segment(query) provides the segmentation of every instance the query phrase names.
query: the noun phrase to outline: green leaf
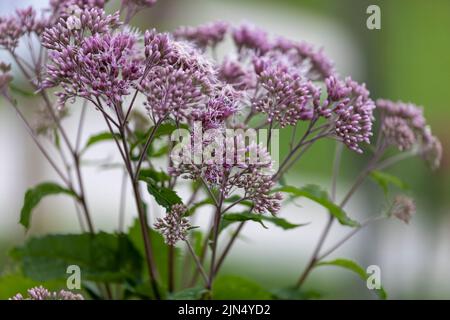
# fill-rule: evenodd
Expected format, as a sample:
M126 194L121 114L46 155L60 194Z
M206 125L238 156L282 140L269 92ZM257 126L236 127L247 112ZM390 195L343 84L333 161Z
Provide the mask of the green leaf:
M169 211L174 204L178 204L182 203L182 200L174 190L164 187L157 186L155 182L151 179L147 178L141 178L142 181L146 182L148 191L155 199L158 204L165 208Z
M10 90L14 93L21 95L28 98L32 98L36 96L36 94L32 91L28 91L22 88L23 85L19 85L19 86L12 83L10 83L9 86Z
M57 194L66 194L71 196L76 197L75 193L67 189L62 187L55 183L50 182L46 182L38 185L33 188L29 189L25 194L23 207L21 208L20 222L27 230L30 224L32 211L39 203L45 196Z
M247 279L238 276L230 275L223 275L225 276L220 276L214 281L212 289L212 295L213 299L218 300L270 300L273 295L257 283Z
M291 287L286 288L278 289L272 291L273 296L275 299L284 300L301 300L320 299L322 295L316 291L310 290L305 291L303 290Z
M163 237L157 232L152 229L149 229L154 259L157 268L160 275L160 279L165 286L167 286L168 272L168 258L169 248L167 244L165 244ZM145 257L145 249L142 237L141 229L140 224L138 219L135 219L133 224L128 231L128 235L135 248L139 251L142 257ZM175 259L179 259L180 253L178 248L174 248L175 250ZM148 272L144 269L144 279L148 279ZM152 291L151 288L148 288L148 291L151 295ZM145 280L144 284L147 284Z
M144 180L144 182L146 178L149 178L155 181L156 182L161 182L168 181L170 180L170 176L164 172L155 170L156 169L151 168L147 168L145 169L141 169L139 174L140 178L140 180Z
M12 257L21 262L24 275L34 280L42 281L67 278L66 270L69 265L78 265L81 270L83 280L114 282L120 282L127 279L139 279L142 268L142 257L127 236L101 232L96 234L52 235L28 240L23 247L15 248L11 253Z
M91 146L101 142L112 140L113 140L115 136L118 139L120 139L120 135L118 134L113 135L111 132L103 132L90 136L85 146L82 151L83 152L85 152Z
M341 224L352 227L356 227L360 225L359 223L349 218L345 211L337 205L331 201L329 197L327 192L323 190L319 186L315 185L308 185L302 188L298 188L291 186L286 186L275 189L274 191L283 192L290 194L297 197L305 197L321 205L327 209Z
M409 189L409 186L399 178L390 174L384 173L386 172L377 171L373 171L370 173L370 177L383 189L385 195L387 195L389 190L389 185L393 185L403 190L405 190Z
M268 228L262 223L265 221L272 223L277 226L285 230L296 228L307 224L293 224L282 218L272 216L268 216L246 212L242 212L240 213L231 213L223 215L224 224L223 228L234 222L250 221L254 221L260 223L264 228Z
M336 266L350 270L357 274L362 280L366 281L370 277L369 276L363 268L355 262L351 260L345 259L338 259L331 261L327 261L321 262L316 265L316 267L323 266ZM385 299L387 298L387 294L383 288L381 287L380 289L376 289L374 290L379 297L381 299Z
M19 293L26 297L28 289L38 286L43 286L51 291L57 291L62 289L66 289L66 281L48 281L44 283L40 281L36 281L26 277L19 273L14 273L10 274L7 274L0 277L0 300L5 300L10 298Z
M154 150L153 148L149 148L149 152L148 153L150 157L157 158L165 155L169 153L170 147L169 149L169 145L165 144L167 145L164 145L158 149Z
M208 290L203 287L195 287L193 288L189 288L170 295L169 294L169 299L174 300L200 300L204 295L208 293Z

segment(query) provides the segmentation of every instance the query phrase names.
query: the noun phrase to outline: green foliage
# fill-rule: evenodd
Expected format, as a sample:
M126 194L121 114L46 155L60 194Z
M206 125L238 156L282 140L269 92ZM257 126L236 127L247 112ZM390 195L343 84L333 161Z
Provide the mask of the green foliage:
M140 181L141 180L147 184L147 189L149 193L153 196L157 203L169 211L174 204L178 204L183 203L181 199L175 191L166 187L158 186L154 180L147 178L141 177Z
M85 146L82 151L82 153L83 153L92 146L101 142L109 141L115 139L113 138L120 139L120 135L118 134L113 135L111 132L100 132L102 133L95 134L89 137L89 138Z
M52 182L46 182L38 185L30 189L25 193L24 202L22 209L21 208L20 223L28 230L30 223L31 219L32 211L39 203L43 198L49 195L64 194L76 197L75 193Z
M370 176L374 182L375 182L381 187L384 192L385 195L387 195L389 190L389 186L392 185L400 189L405 190L409 188L408 185L399 178L393 175L385 173L386 172L376 171L371 171Z
M38 281L44 281L58 279L67 279L66 268L70 265L78 265L82 271L82 279L95 281L120 282L129 279L138 280L141 274L142 266L142 257L126 235L110 234L101 232L96 234L52 235L29 239L23 247L15 248L11 253L12 257L19 261L25 276Z
M164 172L155 170L156 169L150 168L144 168L146 169L141 169L140 172L139 177L140 175L140 180L144 181L149 178L156 182L163 182L168 181L170 180L170 176Z
M248 299L253 300L268 300L272 298L272 294L265 289L257 283L247 279L238 276L230 275L219 276L213 283L212 294L213 299L218 300L244 300Z
M5 300L10 298L19 293L26 297L27 289L38 286L42 285L46 288L51 291L57 291L62 289L66 289L66 285L65 281L47 281L44 283L40 281L36 281L26 277L20 273L12 273L0 277L0 300Z
M169 247L165 243L163 237L158 233L151 229L149 229L149 232L151 240L155 263L159 273L160 277L160 281L163 285L167 287L168 271L168 261ZM133 245L139 252L142 257L145 257L145 249L144 244L142 239L141 228L138 219L136 219L133 224L128 231L128 236ZM148 275L145 270L143 282L144 282L146 288L148 280ZM178 248L174 248L175 250L175 259L179 259L180 253ZM147 292L151 293L149 286Z
M314 185L307 185L301 188L297 188L292 186L287 186L281 187L275 190L275 191L287 193L293 196L298 197L305 197L321 205L327 209L341 224L351 227L356 227L360 225L359 223L349 218L345 211L337 205L331 201L329 196L327 192L323 190L320 186Z
M352 271L358 275L361 279L365 281L367 280L369 276L366 272L360 265L355 262L351 260L345 259L338 259L331 261L327 261L321 262L316 265L317 267L322 266L335 266L343 268ZM380 299L385 299L387 298L387 294L383 288L381 286L381 289L376 289L374 290Z
M285 230L296 228L307 224L293 224L282 218L277 217L273 216L267 216L259 214L252 213L246 212L242 212L240 213L234 213L224 214L223 217L222 229L226 227L235 222L250 221L254 221L259 223L265 228L267 228L264 223L264 221L269 222Z

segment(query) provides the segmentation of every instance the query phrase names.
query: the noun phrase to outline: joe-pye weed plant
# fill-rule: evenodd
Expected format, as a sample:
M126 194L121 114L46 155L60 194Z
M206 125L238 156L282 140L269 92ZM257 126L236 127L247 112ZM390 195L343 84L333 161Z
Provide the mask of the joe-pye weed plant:
M33 210L44 197L59 194L71 197L77 210L81 233L32 237L11 252L17 271L9 276L16 284L33 283L35 287L16 295L13 299L129 299L206 299L239 297L240 288L252 294L246 298L298 299L311 298L303 288L308 276L318 267L332 265L349 269L366 279L365 270L351 260L326 258L362 228L375 221L393 216L408 223L415 209L414 201L406 195L386 196L386 209L364 222L355 221L345 210L346 205L369 176L387 192L389 184L402 189L403 182L382 171L410 157L422 157L433 169L438 167L442 151L441 144L427 125L421 108L411 103L372 100L365 85L338 75L324 53L309 44L271 35L250 24L232 26L222 21L194 27L182 27L171 33L161 33L155 30L137 30L128 24L139 10L155 5L156 0L122 0L120 10L110 15L104 11L105 0L51 0L47 9L38 11L30 7L0 18L0 46L10 56L10 61L1 63L0 89L2 95L17 113L34 142L59 177L59 181L44 182L26 191L19 221L28 230L32 221ZM218 276L225 260L247 224L258 223L264 228L278 227L287 230L309 227L283 219L284 203L297 198L308 198L324 208L329 218L306 264L290 287L267 291L251 281L233 276ZM86 192L83 179L86 151L108 141L114 144L121 161L98 164L124 170L119 206L120 220L116 233L99 232L95 224L95 214L88 205L94 200ZM300 186L287 185L285 177L306 152L322 139L336 140L335 158L331 162L330 188L307 184ZM346 148L356 156L365 153L370 158L343 197L337 198L341 156ZM76 264L81 270L82 292L50 291L45 288L61 289L65 284L66 268ZM127 230L123 224L125 212L123 203L128 185L133 194L137 218ZM288 155L277 160L276 131L291 127ZM105 124L84 142L83 131L89 108ZM324 244L335 222L349 228L337 243L327 248ZM68 133L66 123L74 108L82 108L75 136ZM164 217L155 217L144 200L144 191L165 211ZM195 216L210 215L211 224L205 232L195 227ZM28 82L17 87L10 73L11 64ZM224 42L232 42L234 49L222 56L217 53ZM188 184L191 189L189 198L181 198L176 191ZM374 291L382 298L387 297L382 287ZM22 96L34 96L32 104ZM16 50L20 45L28 50Z

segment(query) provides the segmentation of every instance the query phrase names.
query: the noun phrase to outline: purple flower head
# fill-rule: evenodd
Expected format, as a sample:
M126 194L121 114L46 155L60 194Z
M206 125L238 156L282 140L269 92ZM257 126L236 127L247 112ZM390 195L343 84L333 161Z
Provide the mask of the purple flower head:
M382 122L381 125L382 133L388 145L394 146L402 151L412 149L415 145L419 145L419 152L433 170L439 167L442 154L442 146L437 137L433 136L423 114L423 108L410 103L405 103L401 101L395 102L388 100L380 99L376 102L378 111L380 109Z
M65 18L69 15L73 13L73 9L77 7L78 8L83 10L84 9L96 8L103 9L107 1L108 0L50 0L50 6L52 10L53 15Z
M142 76L142 66L140 60L136 55L136 38L132 35L125 33L115 34L97 34L85 38L81 41L79 49L69 45L59 50L50 51L51 64L47 66L47 76L42 85L45 88L61 85L64 91L57 94L61 103L72 97L81 96L89 99L102 98L111 105L121 102L124 96L129 94L130 87L134 86L134 81Z
M219 189L227 197L239 191L243 194L242 197L253 202L255 213L268 213L276 214L281 207L280 202L282 198L281 194L277 193L270 193L275 184L272 180L273 169L272 168L273 162L266 148L253 142L246 144L244 134L236 134L224 137L220 130L212 138L203 143L208 145L215 144L218 148L214 151L222 155L217 162L217 153L213 159L204 159L200 164L196 164L186 158L182 162L173 164L169 171L171 175L196 180L201 179L207 183L210 188ZM205 144L203 148L208 148Z
M218 79L228 84L233 86L236 90L245 90L250 89L255 87L256 81L256 76L252 66L248 67L245 66L238 61L226 58L219 67L218 74Z
M272 46L269 40L267 33L261 29L249 24L243 24L236 28L232 32L232 36L235 44L240 52L244 49L249 49L253 51L259 55L264 54L272 48Z
M181 121L188 120L192 118L191 114L197 109L202 107L209 99L209 94L213 92L217 80L213 66L203 55L192 47L187 43L175 41L171 39L166 35L150 32L146 34L146 66L145 76L139 86L141 92L147 96L147 108L150 113L157 117L162 118L170 116Z
M30 7L23 9L18 9L12 16L0 17L0 46L7 50L14 50L19 44L20 38L24 35L33 33L40 35L48 24L48 20L44 17L38 18L36 12L32 7Z
M181 27L174 31L175 38L189 41L193 43L200 48L204 49L207 47L214 47L223 40L227 32L229 27L227 23L222 21L218 21L196 27Z
M169 35L165 33L159 33L154 29L146 31L144 36L145 50L145 56L147 60L147 63L150 67L157 64L168 64L168 59L172 56L173 49Z
M92 35L108 33L120 26L119 11L112 15L108 15L101 9L96 7L81 9L76 7L69 16L62 18L54 25L43 32L42 37L42 44L46 49L62 52L60 51L72 49L73 50L80 45L84 38Z
M283 53L293 66L303 70L303 73L313 80L318 80L327 78L335 74L334 67L334 63L323 53L323 49L316 50L313 45L305 42L300 42L292 41L282 37L278 37L275 41L273 48L275 50Z
M258 82L266 92L253 102L253 108L257 111L267 114L269 122L278 122L282 128L288 125L294 125L300 120L312 120L314 113L312 102L313 95L311 90L312 84L296 73L291 71L288 66L282 63L270 63L270 60L266 60L262 58L256 58L254 62L256 72L258 76Z
M369 97L369 93L364 84L360 84L354 81L350 78L346 78L344 81L331 76L325 80L328 95L326 100L323 104L323 108L329 108L330 116L334 117L334 134L339 138L351 149L359 153L363 153L359 145L362 143L370 143L370 138L373 134L372 129L374 117L373 116L373 111L375 108L375 104Z
M166 213L165 218L158 218L156 223L154 225L155 229L159 230L163 236L167 244L173 246L179 241L183 241L186 240L187 234L191 226L187 218L183 217L188 209L182 204L176 204L172 206L170 211Z
M17 294L13 297L9 300L84 300L84 297L80 294L76 294L69 291L61 290L58 292L51 292L42 286L32 288L27 291L28 296L24 298L20 293Z
M210 98L207 102L204 108L195 110L193 113L193 120L202 122L202 128L207 129L215 129L219 128L224 127L226 120L237 112L238 108L236 104L238 99L238 93L230 87L224 87L217 93Z

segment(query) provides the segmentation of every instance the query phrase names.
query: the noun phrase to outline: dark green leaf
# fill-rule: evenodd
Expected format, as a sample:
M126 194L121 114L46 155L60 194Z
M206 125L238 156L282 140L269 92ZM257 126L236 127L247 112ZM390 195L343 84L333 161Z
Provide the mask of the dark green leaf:
M19 273L14 273L0 276L0 300L5 300L10 298L19 293L25 297L27 294L27 290L34 287L42 285L49 290L53 291L57 291L66 288L66 281L48 281L44 283L30 279Z
M58 184L50 182L46 182L38 185L33 188L29 189L25 194L23 207L21 208L20 222L27 230L30 224L32 211L39 203L45 196L57 194L65 194L76 197L76 195L71 191L58 185Z
M228 275L220 276L213 283L212 293L213 299L218 300L270 300L273 295L258 284L252 281L238 276Z
M160 182L169 181L171 177L164 172L155 170L156 169L150 168L140 170L140 171L139 177L140 175L140 180L144 180L145 182L145 178L149 178L155 181L156 182Z
M21 262L24 275L34 280L42 281L67 278L66 270L69 265L78 265L81 270L83 280L115 282L120 282L126 279L141 277L142 257L126 235L118 235L101 232L97 234L53 235L31 239L22 247L14 249L11 253L14 258Z
M168 259L169 247L165 243L163 237L157 232L152 229L149 229L153 253L157 268L160 275L160 279L167 287L168 271ZM142 238L141 227L137 218L128 232L129 238L133 244L138 250L142 257L145 257L145 249L144 244ZM180 256L179 249L175 247L175 256L176 260ZM147 290L149 294L153 294L150 286ZM146 270L143 275L148 279L148 274Z
M318 263L316 266L336 266L347 269L356 273L362 280L367 281L367 280L369 276L363 268L355 262L351 260L345 259L335 259L337 260L330 261L326 261ZM374 290L381 300L382 299L386 299L387 295L384 289L381 286L381 289L376 289Z
M114 139L114 135L110 132L103 132L90 136L85 146L82 151L83 152L84 152L90 147L95 144L106 141L112 140ZM120 139L120 135L119 134L115 134L116 139Z
M157 186L153 180L146 178L141 178L142 181L146 182L148 191L155 199L157 203L168 210L170 210L173 205L182 203L181 199L174 190L168 188L162 187Z
M274 191L284 192L292 195L298 197L305 197L321 205L327 209L341 224L346 225L351 227L355 227L359 226L359 223L349 218L344 210L337 205L331 201L326 191L322 190L319 186L315 185L308 185L302 188L298 188L291 186L286 186L278 188Z
M388 193L389 189L389 185L393 185L403 190L409 189L408 185L399 178L390 174L384 173L386 172L376 171L371 171L370 176L383 190L386 196Z

